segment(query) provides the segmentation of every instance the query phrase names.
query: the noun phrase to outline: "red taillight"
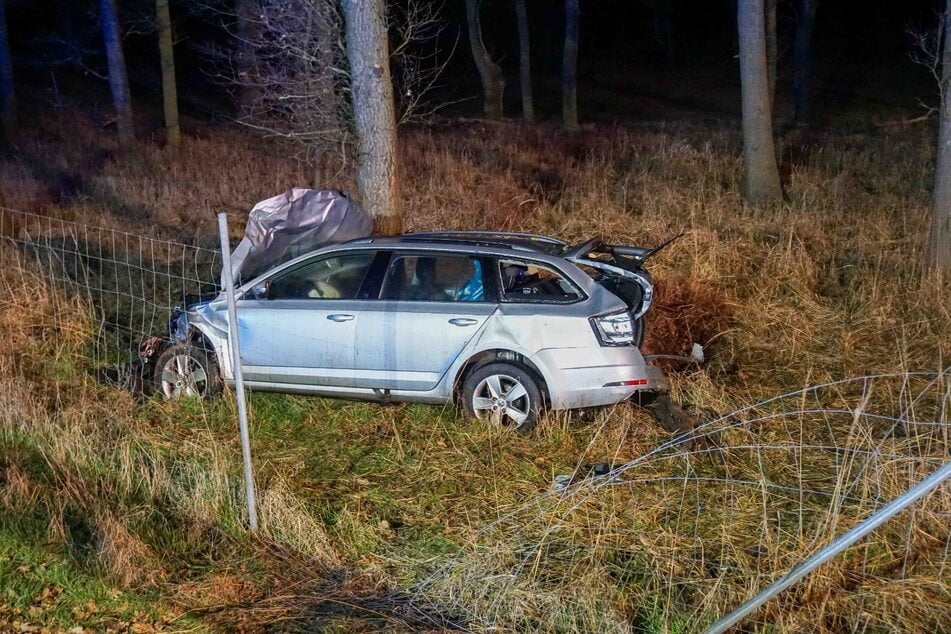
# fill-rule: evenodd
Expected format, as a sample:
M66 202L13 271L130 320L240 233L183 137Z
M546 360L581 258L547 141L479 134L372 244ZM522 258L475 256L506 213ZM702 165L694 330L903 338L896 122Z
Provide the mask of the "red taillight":
M635 379L629 380L616 382L612 382L604 385L603 387L622 387L648 385L648 379Z

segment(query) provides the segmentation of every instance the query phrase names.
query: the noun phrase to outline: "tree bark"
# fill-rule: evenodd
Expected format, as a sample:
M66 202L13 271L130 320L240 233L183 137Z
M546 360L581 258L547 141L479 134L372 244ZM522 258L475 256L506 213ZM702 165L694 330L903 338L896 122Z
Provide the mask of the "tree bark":
M10 53L4 6L6 0L0 0L0 103L2 123L5 138L9 140L15 132L17 121L16 105L11 56Z
M123 51L115 0L100 0L100 13L104 38L104 44L107 56L109 81L117 117L117 124L119 141L122 148L128 150L134 145L134 129L131 99Z
M378 231L385 233L399 233L402 229L402 214L398 175L397 135L395 109L389 61L385 0L342 0L345 23L346 48L350 66L351 88L355 128L357 136L357 183L363 203L375 219Z
M534 122L534 112L533 95L531 79L530 46L530 35L526 5L526 0L515 0L515 8L519 43L520 79L521 95L524 121Z
M577 130L579 127L577 105L577 57L580 22L579 0L565 0L565 31L562 72L562 90L563 126L569 130Z
M951 273L951 91L951 33L951 0L947 0L947 4L942 17L942 35L944 42L942 57L941 98L938 145L937 149L931 225L926 247L926 266L930 269L939 271L945 274Z
M766 57L764 0L738 0L738 26L742 98L743 149L745 174L744 183L744 198L750 205L761 205L780 199L782 194L772 133L771 112L768 93L768 78Z
M156 0L156 8L163 94L163 103L166 133L166 143L168 147L176 148L181 145L175 66L174 60L172 27L168 0Z
M798 123L805 123L809 120L811 101L812 43L812 35L815 18L817 0L800 0L794 45L793 74L793 92L794 120Z
M503 115L503 101L505 80L500 67L490 56L484 44L482 34L478 0L466 0L466 6L469 43L482 85L484 96L484 116L489 119L501 119Z
M777 16L777 0L765 0L765 18L766 40L766 49L769 92L769 100L772 114L775 114L775 103L778 57Z

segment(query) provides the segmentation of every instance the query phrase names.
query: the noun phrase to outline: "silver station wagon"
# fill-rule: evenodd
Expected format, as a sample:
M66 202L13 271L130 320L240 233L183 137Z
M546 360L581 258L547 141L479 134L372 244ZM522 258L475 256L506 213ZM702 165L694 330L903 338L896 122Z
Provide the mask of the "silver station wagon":
M470 415L522 430L531 429L542 411L602 406L624 401L638 391L665 389L663 372L645 362L639 349L653 292L652 281L642 264L657 249L605 245L598 238L573 247L553 238L528 234L475 232L439 232L363 238L320 248L277 265L236 288L242 370L248 388L368 400L460 404ZM163 343L148 366L156 387L166 398L213 395L233 379L228 343L227 303L224 295L189 306L174 315Z

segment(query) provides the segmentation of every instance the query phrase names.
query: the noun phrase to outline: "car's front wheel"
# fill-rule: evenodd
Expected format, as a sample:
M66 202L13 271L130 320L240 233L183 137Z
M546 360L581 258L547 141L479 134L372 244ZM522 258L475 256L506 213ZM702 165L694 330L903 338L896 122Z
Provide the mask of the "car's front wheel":
M204 399L217 395L221 390L221 382L217 366L211 353L193 344L179 343L168 347L161 353L156 361L153 380L157 391L167 400L190 396Z
M521 432L530 431L536 424L543 405L541 389L537 380L532 373L518 366L506 363L491 363L476 369L467 376L462 386L461 395L464 406L469 415L479 419L489 420L501 426L509 427Z

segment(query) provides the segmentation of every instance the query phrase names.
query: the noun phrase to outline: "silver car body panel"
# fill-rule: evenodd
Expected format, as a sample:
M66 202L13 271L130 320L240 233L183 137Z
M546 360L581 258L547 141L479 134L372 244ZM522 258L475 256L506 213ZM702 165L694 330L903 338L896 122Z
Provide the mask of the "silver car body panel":
M326 247L287 262L237 288L239 333L245 384L253 389L360 399L436 403L451 402L463 372L471 360L492 351L520 355L543 379L552 410L613 404L625 400L638 391L666 389L666 381L660 369L645 362L637 346L601 346L588 320L592 316L627 310L624 302L592 280L585 272L566 259L536 251L479 245L365 239ZM254 291L270 278L305 261L337 252L363 251L409 251L483 256L541 264L557 269L581 290L586 297L570 303L538 302L429 302L374 300L255 300ZM199 330L212 345L225 381L234 382L228 345L227 305L223 295L188 312L189 325ZM353 315L345 321L329 319L333 315Z

